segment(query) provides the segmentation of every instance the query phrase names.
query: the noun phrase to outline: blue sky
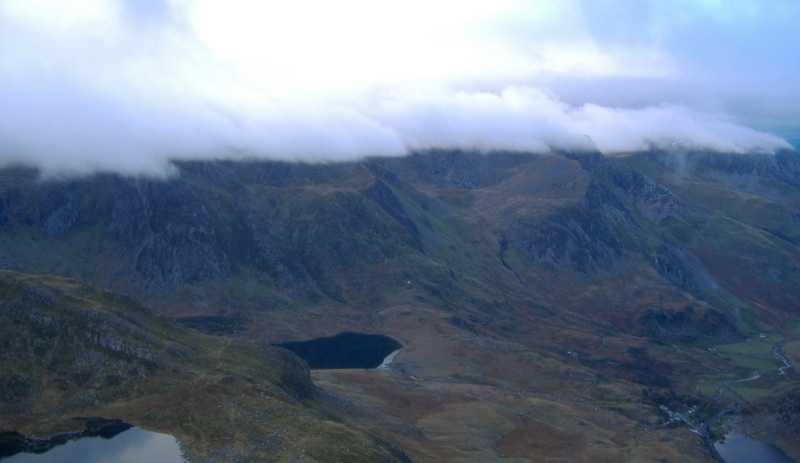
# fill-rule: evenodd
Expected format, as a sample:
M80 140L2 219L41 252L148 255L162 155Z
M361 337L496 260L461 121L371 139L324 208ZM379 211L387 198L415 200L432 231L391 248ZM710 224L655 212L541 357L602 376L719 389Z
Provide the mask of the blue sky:
M195 0L3 0L0 9L0 165L22 163L41 167L46 173L110 171L160 175L169 172L169 159L258 157L315 161L349 159L372 155L400 155L411 149L442 147L547 151L553 148L596 148L606 153L662 146L770 153L800 139L800 2L789 0L668 0L494 0L490 1L412 0L391 3L361 0L270 2Z

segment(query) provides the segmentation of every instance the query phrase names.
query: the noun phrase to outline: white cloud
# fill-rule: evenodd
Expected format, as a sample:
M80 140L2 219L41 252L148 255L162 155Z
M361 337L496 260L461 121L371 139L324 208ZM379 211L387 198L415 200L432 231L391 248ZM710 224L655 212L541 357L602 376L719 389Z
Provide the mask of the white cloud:
M723 118L672 105L650 106L642 109L616 108L588 104L576 107L560 101L553 95L534 87L509 87L500 94L484 93L453 93L446 91L399 95L370 110L374 117L395 130L408 148L415 149L433 146L486 149L547 151L551 148L584 149L595 147L604 152L615 152L647 149L653 146L681 146L732 152L768 151L791 147L782 138L729 122ZM587 137L594 143L587 147Z
M721 118L680 107L665 105L640 109L619 109L588 104L569 112L572 117L573 126L589 135L600 150L604 152L621 152L647 149L652 146L663 147L677 146L740 153L756 151L771 152L776 149L791 149L790 145L779 137L732 123Z
M779 0L768 5L742 0L724 3L681 0L680 5L654 1L510 0L494 1L414 0L395 5L362 0L278 2L189 0L6 0L0 8L0 164L19 162L42 166L48 173L114 170L137 174L166 173L169 159L251 156L303 160L352 159L369 155L393 155L430 146L544 151L552 147L585 147L587 135L603 151L643 149L656 143L730 151L770 150L789 146L782 139L746 126L796 131L800 125L800 70L796 65L800 4Z

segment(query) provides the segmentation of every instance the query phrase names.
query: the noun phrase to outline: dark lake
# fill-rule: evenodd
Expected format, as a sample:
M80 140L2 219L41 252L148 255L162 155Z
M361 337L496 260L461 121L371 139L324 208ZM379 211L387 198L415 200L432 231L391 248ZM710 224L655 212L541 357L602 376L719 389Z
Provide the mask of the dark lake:
M756 440L750 438L741 434L732 433L726 435L724 441L714 444L714 447L726 463L796 463L789 457L780 449L770 444Z
M82 437L61 442L56 445L40 445L37 451L46 450L41 453L17 453L13 455L0 458L1 463L106 463L110 462L121 463L185 463L178 444L175 438L169 435L147 431L137 427L130 427L112 437ZM43 444L48 441L36 441Z
M331 337L314 339L300 342L291 342L277 345L292 351L307 362L311 369L349 369L353 368L364 369L378 368L389 354L404 347L400 342L386 335L345 332Z

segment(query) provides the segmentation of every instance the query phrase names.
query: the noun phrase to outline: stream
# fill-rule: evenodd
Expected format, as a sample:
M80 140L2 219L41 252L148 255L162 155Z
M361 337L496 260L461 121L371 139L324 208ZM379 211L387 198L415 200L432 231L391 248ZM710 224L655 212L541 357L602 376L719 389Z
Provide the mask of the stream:
M705 421L697 428L691 427L692 431L703 437L712 452L717 458L725 463L796 463L780 449L771 444L750 438L738 433L729 433L725 435L724 439L716 443L712 442L708 434L708 429L712 422L727 414L731 413L738 409L739 405L734 405ZM787 370L792 367L787 358L780 353L781 348L792 339L781 342L773 348L772 354L785 365L778 368L778 375L785 375ZM722 386L728 384L734 384L757 380L761 378L763 372L757 369L751 377L738 380L716 382L718 394L717 398L721 397L724 393ZM688 425L690 423L684 419Z

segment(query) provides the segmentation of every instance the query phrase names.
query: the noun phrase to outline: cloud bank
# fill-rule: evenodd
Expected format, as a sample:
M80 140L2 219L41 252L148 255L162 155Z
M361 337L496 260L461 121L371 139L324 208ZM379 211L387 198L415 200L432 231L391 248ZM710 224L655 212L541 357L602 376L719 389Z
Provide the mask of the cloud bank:
M586 0L469 2L417 0L394 6L358 0L331 2L303 1L255 7L246 1L178 0L6 0L0 6L0 165L23 164L40 167L45 174L115 171L136 175L162 175L169 172L171 159L261 158L318 161L394 155L431 147L548 151L553 148L596 148L606 153L669 146L739 152L792 149L781 133L797 133L800 123L800 70L796 64L800 4L778 0L766 6L743 0L722 2L681 0L666 7L666 2L621 0L598 3Z

